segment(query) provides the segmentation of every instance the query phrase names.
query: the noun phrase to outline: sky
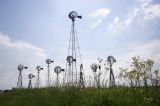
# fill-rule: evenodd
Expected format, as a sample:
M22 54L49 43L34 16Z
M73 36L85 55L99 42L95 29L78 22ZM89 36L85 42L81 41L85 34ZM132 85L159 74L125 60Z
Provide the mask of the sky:
M55 66L59 65L63 68L65 68L68 45L70 35L71 25L71 21L68 17L69 11L77 11L78 15L82 15L82 19L76 19L76 29L77 33L83 62L84 66L84 72L86 77L92 75L93 75L90 66L93 63L98 63L97 58L102 58L104 61L110 55L114 56L117 61L114 65L114 72L116 76L119 72L118 68L123 67L128 67L131 63L131 58L135 56L140 56L144 59L152 58L155 62L155 68L159 69L160 65L160 37L159 33L160 23L160 0L0 0L0 62L0 89L10 89L16 86L18 75L17 65L22 64L25 66L29 66L27 70L23 70L23 84L26 88L28 84L28 74L32 73L36 75L36 66L40 65L45 68L40 74L42 86L45 85L46 75L46 70L47 66L45 62L46 58L50 58L55 61L51 66L52 84L55 80L55 74L52 70L53 70ZM62 73L60 76L62 77ZM33 84L35 80L34 78Z

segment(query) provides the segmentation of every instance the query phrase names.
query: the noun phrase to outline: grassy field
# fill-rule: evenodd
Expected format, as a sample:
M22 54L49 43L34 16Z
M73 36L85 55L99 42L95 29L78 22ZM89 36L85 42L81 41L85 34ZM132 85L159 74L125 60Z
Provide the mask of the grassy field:
M54 88L50 87L52 88L29 89L22 89L11 91L1 94L0 95L0 106L160 106L160 89L155 87L153 89L152 87L147 89L143 88L129 88L125 87L105 88L98 89L94 88L87 88L83 89L71 88Z

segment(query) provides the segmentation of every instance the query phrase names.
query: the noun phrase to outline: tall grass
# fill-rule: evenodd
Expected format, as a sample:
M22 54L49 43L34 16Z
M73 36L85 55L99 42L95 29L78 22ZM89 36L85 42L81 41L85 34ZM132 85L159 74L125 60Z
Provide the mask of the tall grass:
M158 88L153 88L153 87L148 89L148 98L146 98L146 93L145 88L142 87L138 88L118 87L108 88L95 89L97 88L90 88L80 89L72 87L70 88L54 88L50 87L52 88L31 89L26 89L16 90L6 93L0 95L0 106L160 106L160 89Z

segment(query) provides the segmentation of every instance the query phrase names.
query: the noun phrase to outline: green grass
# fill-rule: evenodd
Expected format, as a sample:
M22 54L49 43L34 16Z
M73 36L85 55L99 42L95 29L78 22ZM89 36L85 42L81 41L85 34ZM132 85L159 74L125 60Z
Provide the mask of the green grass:
M160 106L160 89L158 88L148 88L148 91L146 92L145 88L129 88L125 87L105 88L98 89L94 88L87 88L83 89L71 88L54 88L50 87L52 88L29 89L22 89L11 91L6 93L0 94L0 106ZM143 98L147 98L147 95L150 100L146 100Z

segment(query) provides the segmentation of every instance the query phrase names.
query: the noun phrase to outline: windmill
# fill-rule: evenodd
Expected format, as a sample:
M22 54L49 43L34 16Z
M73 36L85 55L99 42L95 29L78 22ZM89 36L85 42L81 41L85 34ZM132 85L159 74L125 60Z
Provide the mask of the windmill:
M112 66L116 61L116 60L113 56L109 56L108 55L107 60L109 64L110 75L109 78L109 86L111 87L116 85L115 82L115 80L113 72Z
M93 72L94 78L94 85L92 86L97 87L98 87L98 82L97 75L96 71L97 73L98 65L95 63L94 63L90 66Z
M56 77L56 86L59 87L59 74L62 73L60 72L65 70L60 67L60 66L56 66L54 69L54 73L55 72L57 76Z
M40 66L38 66L36 67L37 73L37 77L35 85L36 88L40 88L40 76L39 75L41 70L42 70L44 69Z
M51 82L50 69L50 64L54 62L53 60L49 59L46 60L48 70L47 71L47 85L48 87L51 86Z
M102 75L101 69L101 65L103 61L103 59L99 58L97 59L99 63L98 68L99 69L98 76L98 80L97 78L98 82L98 87L102 86L101 85L101 73Z
M33 74L29 74L28 76L29 80L28 88L32 88L32 80L35 76Z
M79 46L78 39L75 26L75 21L77 18L80 19L83 17L79 15L78 14L76 11L71 11L68 16L71 21L72 21L71 30L69 44L68 52L66 60L67 60L66 67L66 69L64 79L63 81L66 86L76 86L76 87L80 86L84 86L84 73L82 69L83 69L82 60Z
M17 88L22 88L23 87L22 82L22 71L23 69L27 69L27 67L25 67L21 64L19 65L18 66L19 74L17 84Z

